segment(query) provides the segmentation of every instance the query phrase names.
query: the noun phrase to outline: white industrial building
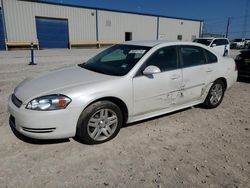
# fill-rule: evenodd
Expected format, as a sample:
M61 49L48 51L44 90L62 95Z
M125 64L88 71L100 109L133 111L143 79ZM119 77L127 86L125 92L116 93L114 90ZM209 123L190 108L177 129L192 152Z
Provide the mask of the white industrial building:
M97 45L106 45L120 42L128 40L177 40L190 41L201 35L202 21L190 19L169 17L157 15L153 15L136 13L79 6L62 4L36 0L37 1L25 0L1 0L0 11L0 49L6 49L28 45L32 42L41 48L69 48L74 46Z

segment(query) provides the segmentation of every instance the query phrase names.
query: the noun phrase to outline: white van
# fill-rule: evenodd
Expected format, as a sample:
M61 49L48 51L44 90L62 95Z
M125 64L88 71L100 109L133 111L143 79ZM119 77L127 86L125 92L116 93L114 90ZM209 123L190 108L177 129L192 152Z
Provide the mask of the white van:
M196 40L195 38L193 42L195 42L203 44L212 48L213 48L214 51L223 56L228 56L230 51L230 44L228 39L226 38L197 38Z

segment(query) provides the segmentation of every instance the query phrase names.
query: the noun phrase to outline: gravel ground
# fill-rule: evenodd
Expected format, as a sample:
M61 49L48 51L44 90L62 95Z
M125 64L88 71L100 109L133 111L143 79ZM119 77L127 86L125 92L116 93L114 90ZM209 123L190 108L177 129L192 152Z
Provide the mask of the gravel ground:
M41 72L72 64L78 64L99 51L95 49L75 49L73 50L49 50L36 51L36 58L37 66L28 66L29 58L29 51L20 51L0 52L0 139L0 187L88 187L145 187L226 187L230 188L243 187L250 187L250 84L245 82L237 82L230 90L226 92L224 100L218 108L211 110L195 107L126 126L120 132L116 138L104 144L91 146L82 144L73 139L53 141L42 141L27 139L13 133L8 124L7 99L17 84L25 78L34 76ZM239 52L233 50L233 57Z

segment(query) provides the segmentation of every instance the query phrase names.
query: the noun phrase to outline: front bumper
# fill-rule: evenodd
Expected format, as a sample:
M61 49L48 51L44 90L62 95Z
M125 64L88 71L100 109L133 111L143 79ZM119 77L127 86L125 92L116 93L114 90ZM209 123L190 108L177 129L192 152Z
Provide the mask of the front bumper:
M78 109L66 109L50 111L41 111L29 110L25 108L25 105L21 105L19 109L12 101L10 95L8 102L8 108L10 115L10 122L11 126L15 128L19 132L24 135L28 137L39 139L57 139L74 137L76 133L76 128L79 115Z

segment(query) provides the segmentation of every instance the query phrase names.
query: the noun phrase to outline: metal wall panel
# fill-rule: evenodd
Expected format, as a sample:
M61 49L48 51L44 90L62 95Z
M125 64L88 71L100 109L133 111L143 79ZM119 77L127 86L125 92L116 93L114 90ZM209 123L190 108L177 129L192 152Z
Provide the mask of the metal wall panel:
M87 8L75 7L33 2L13 0L5 0L4 3L5 17L8 40L19 41L32 41L37 40L35 17L42 17L55 18L68 19L69 33L69 41L96 41L96 10ZM98 10L98 23L99 41L125 41L125 32L132 32L132 40L153 40L157 39L157 16L149 15L143 15L120 12L116 12L105 10ZM173 18L159 17L159 28L158 39L177 40L177 35L182 35L182 41L191 41L192 37L194 36L198 37L200 29L200 21L184 20Z
M0 9L0 50L5 50L5 42L4 29L3 20L1 6Z
M157 34L157 17L151 16L140 15L124 13L120 13L100 10L98 12L98 24L99 36L99 40L113 40L120 41L120 42L125 40L125 32L132 32L132 40L156 40Z
M182 35L182 41L191 41L193 36L199 37L200 26L200 22L187 20L173 19L160 17L159 20L159 39L170 40L176 41L178 35Z
M8 0L4 2L5 14L6 24L6 28L8 35L8 40L19 41L33 41L37 40L36 26L35 21L36 16L40 17L59 18L63 18L68 19L69 29L69 41L96 41L96 27L95 9L90 9L78 8L55 5L44 4L32 2L19 1L13 0Z

